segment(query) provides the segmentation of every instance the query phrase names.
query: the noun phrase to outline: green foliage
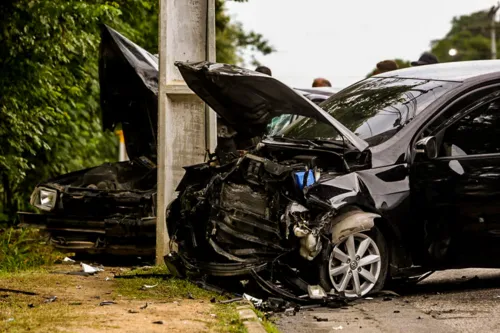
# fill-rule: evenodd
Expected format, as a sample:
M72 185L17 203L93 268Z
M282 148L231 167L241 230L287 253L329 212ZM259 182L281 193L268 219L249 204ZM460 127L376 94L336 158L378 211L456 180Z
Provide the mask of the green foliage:
M216 57L218 62L233 64L243 64L242 51L249 51L251 55L251 65L258 66L259 64L255 57L256 52L265 55L274 52L274 49L269 43L261 34L251 31L246 33L241 24L237 22L233 23L225 11L224 4L224 0L216 0ZM245 2L248 0L234 0L238 2Z
M61 258L63 255L56 251L50 246L47 245L47 239L41 235L36 229L20 229L8 228L3 230L0 229L0 272L11 272L36 268L45 265L53 264L56 260Z
M100 116L98 74L99 23L107 23L153 53L158 53L158 0L122 0L111 2L100 0L2 0L0 4L0 38L2 46L0 50L0 221L13 221L18 210L30 209L27 204L30 193L37 183L53 176L115 160L117 156L118 140L114 133L102 132ZM272 52L272 48L262 36L254 32L245 32L239 24L231 22L224 8L224 0L217 0L217 61L232 63L242 62L239 50L246 48L265 54Z
M437 56L440 62L491 59L490 20L488 15L488 11L479 11L471 14L453 18L451 29L443 39L437 40L431 43L432 52ZM457 49L457 55L453 57L449 55L449 49Z

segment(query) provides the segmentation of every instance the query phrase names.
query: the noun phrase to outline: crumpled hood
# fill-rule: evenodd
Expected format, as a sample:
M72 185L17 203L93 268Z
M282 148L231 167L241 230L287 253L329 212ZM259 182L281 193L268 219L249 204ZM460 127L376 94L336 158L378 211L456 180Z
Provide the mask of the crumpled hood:
M193 63L175 62L188 86L217 113L231 124L238 133L249 137L260 136L265 133L267 124L275 117L285 114L293 114L312 118L331 125L348 141L361 152L369 146L366 142L358 137L348 129L315 104L303 96L273 77L257 72L226 64L203 62Z
M126 146L129 159L145 156L156 162L157 128L158 58L132 42L108 26L103 25L101 29L101 37L99 65L100 99L101 103L103 128L113 130L117 124L121 124L124 132Z

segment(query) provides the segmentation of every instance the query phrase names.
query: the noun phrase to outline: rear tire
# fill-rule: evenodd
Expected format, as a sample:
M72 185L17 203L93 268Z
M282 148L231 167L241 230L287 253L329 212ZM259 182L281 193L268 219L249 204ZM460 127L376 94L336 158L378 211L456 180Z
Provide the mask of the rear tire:
M367 232L353 234L339 244L332 244L331 241L325 242L321 256L319 265L320 285L327 291L331 291L343 295L348 298L362 297L375 292L382 290L388 276L389 254L387 243L382 233L375 227Z

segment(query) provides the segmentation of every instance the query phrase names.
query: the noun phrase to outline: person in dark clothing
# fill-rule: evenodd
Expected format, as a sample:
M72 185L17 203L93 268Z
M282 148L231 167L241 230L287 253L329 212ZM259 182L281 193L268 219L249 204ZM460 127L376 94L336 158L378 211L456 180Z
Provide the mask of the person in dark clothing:
M376 74L378 74L383 73L395 70L399 69L398 68L398 66L396 62L392 60L385 60L378 63L377 62L376 69L377 67Z
M331 87L331 83L326 79L322 78L316 78L313 82L312 87Z
M258 72L269 75L270 76L272 76L272 72L271 71L268 67L264 66L259 66L254 70L257 72Z
M420 57L418 61L415 61L411 62L411 66L420 66L424 65L435 64L439 63L438 59L436 56L429 52L424 52Z

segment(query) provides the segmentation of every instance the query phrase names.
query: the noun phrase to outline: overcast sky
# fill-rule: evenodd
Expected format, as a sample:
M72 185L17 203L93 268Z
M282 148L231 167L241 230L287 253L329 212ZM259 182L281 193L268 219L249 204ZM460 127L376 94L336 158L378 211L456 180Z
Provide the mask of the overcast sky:
M274 76L294 87L309 87L315 77L327 77L334 87L342 88L361 79L372 70L378 61L397 58L416 60L422 52L429 49L431 40L442 38L450 29L452 17L489 8L497 2L493 0L305 0L250 0L246 3L226 2L227 9L232 17L241 22L246 30L253 30L263 34L278 51L270 55L257 57L262 64L270 67Z

